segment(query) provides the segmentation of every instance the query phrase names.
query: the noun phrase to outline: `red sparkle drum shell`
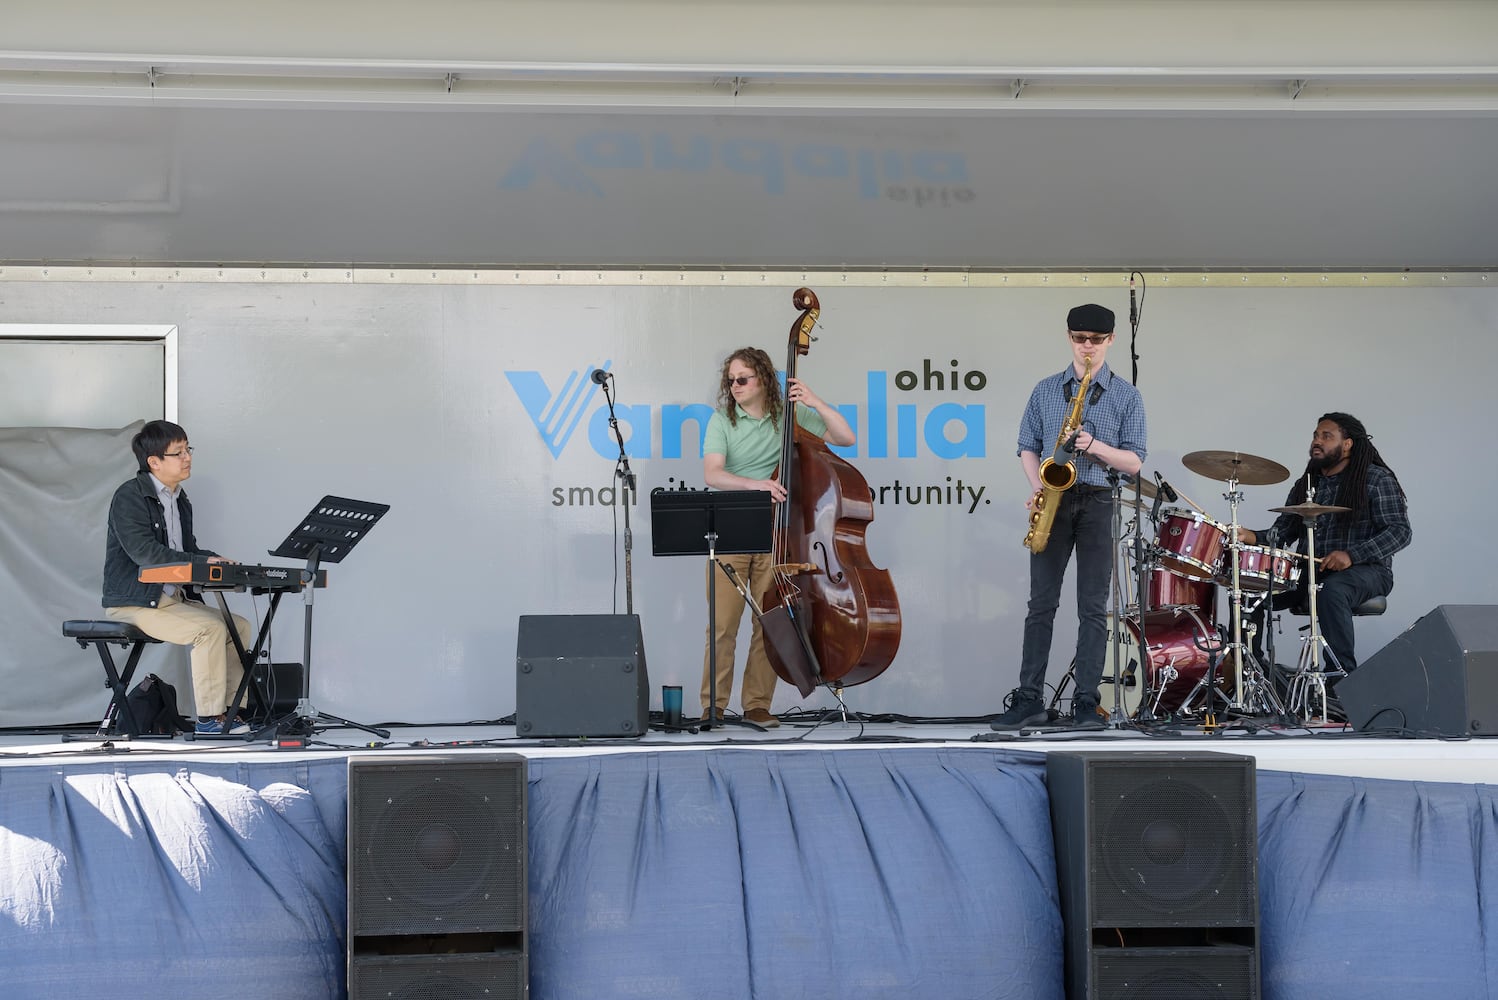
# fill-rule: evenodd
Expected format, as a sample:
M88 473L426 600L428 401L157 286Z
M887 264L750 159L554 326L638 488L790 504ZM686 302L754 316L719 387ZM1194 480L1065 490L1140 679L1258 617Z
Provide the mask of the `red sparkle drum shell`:
M1254 545L1239 547L1239 576L1241 590L1259 592L1270 590L1271 579L1275 592L1284 592L1293 589L1298 583L1301 573L1300 560L1289 550ZM1231 556L1223 561L1220 580L1226 586L1231 586Z
M1220 571L1228 534L1228 527L1197 512L1178 508L1166 508L1161 514L1156 543L1159 553L1160 566L1181 576L1210 581L1214 580Z
M1146 583L1147 608L1144 614L1147 622L1174 620L1184 608L1194 608L1199 610L1208 625L1215 623L1216 595L1217 586L1213 581L1183 576L1160 568L1150 570Z
M1183 613L1166 622L1146 622L1143 630L1149 642L1148 666L1151 692L1151 710L1157 714L1177 711L1207 673L1210 655L1196 645L1199 638L1204 644L1216 644L1218 640L1210 624L1201 617ZM1140 624L1132 619L1125 619L1124 641L1120 649L1124 664L1123 708L1131 718L1138 712L1144 694L1137 673L1140 656ZM1234 688L1232 670L1224 656L1217 666L1216 687L1230 697ZM1113 675L1111 649L1106 657L1104 684L1109 683ZM1192 700L1192 708L1197 709L1206 701L1202 693ZM1105 704L1110 695L1103 691Z

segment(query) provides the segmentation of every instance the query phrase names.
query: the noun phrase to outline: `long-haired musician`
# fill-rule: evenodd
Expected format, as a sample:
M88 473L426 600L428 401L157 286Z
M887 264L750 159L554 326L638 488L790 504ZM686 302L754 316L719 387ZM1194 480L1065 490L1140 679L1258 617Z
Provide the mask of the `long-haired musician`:
M798 379L789 379L783 403L777 372L768 354L759 348L745 347L731 353L722 365L717 406L706 428L704 439L704 480L714 490L767 490L778 503L787 497L784 487L771 477L780 458L782 422L785 408L794 402L797 423L835 446L851 446L857 438L846 418ZM706 642L717 645L716 706L710 700L711 649L705 652L701 694L704 719L712 711L720 720L732 690L736 639L746 602L735 587L718 585L714 589L716 635L709 635ZM768 728L780 725L770 709L777 678L766 654L760 624L755 620L740 694L744 720ZM768 553L719 556L720 561L730 564L740 579L753 588L762 588L771 576L772 558Z
M1351 508L1347 513L1320 514L1314 524L1317 554L1326 553L1318 568L1317 608L1320 630L1341 669L1350 672L1356 668L1353 610L1366 601L1393 591L1393 555L1410 544L1412 536L1406 497L1397 477L1384 460L1361 421L1348 413L1332 412L1321 416L1313 433L1307 466L1290 491L1286 506L1307 502ZM1239 541L1280 548L1303 543L1305 533L1300 515L1283 513L1267 531L1239 528ZM1309 574L1302 574L1297 589L1274 597L1275 608L1304 606ZM1267 607L1259 614L1256 645L1261 646L1267 625ZM1313 483L1307 491L1307 476Z

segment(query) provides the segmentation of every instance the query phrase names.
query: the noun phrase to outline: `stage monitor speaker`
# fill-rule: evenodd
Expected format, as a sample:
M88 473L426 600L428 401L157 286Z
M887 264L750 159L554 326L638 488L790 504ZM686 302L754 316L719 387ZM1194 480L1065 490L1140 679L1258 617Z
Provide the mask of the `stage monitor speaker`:
M274 717L288 715L295 710L301 698L304 666L300 662L273 663L257 662L252 669L252 677L259 690L269 699L269 712Z
M1242 987L1220 995L1258 998L1256 784L1253 758L1212 752L1054 752L1047 755L1047 776L1064 932L1067 995L1075 999L1135 997L1133 988L1146 974L1163 982L1192 982L1191 976L1225 976ZM1217 995L1161 991L1138 996Z
M650 690L639 617L635 615L522 615L519 619L516 662L516 734L522 738L641 737L648 731Z
M1362 731L1392 729L1452 736L1491 735L1498 731L1498 605L1441 605L1430 611L1335 685L1334 691L1351 725Z
M509 948L522 947L527 919L526 760L519 755L458 754L422 756L353 756L348 761L348 934L351 952L359 951L369 939L408 935L489 935Z

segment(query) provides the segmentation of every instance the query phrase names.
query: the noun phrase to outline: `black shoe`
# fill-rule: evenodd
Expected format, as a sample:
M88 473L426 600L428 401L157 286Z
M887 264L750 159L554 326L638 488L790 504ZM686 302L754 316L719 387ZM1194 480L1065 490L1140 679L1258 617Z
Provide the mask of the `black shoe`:
M1105 728L1105 723L1102 717L1098 713L1098 707L1095 702L1087 701L1078 701L1073 703L1073 710L1070 723L1070 729L1077 731L1097 731Z
M1004 732L1042 726L1048 723L1049 715L1042 701L1036 698L1027 698L1017 689L1008 696L1009 707L989 723L991 730Z

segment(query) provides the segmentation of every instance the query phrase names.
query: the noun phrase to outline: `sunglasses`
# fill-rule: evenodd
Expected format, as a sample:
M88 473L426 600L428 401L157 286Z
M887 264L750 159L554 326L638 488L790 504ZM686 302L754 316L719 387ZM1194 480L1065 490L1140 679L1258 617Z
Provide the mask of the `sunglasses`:
M1088 334L1069 331L1070 338L1074 343L1079 344L1090 343L1095 346L1103 346L1113 334Z
M749 376L729 377L728 380L729 384L736 386L743 386L754 380L758 376L750 375Z

